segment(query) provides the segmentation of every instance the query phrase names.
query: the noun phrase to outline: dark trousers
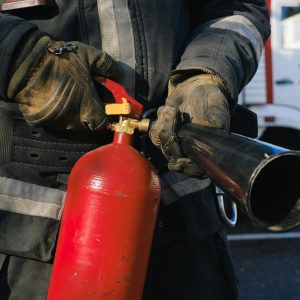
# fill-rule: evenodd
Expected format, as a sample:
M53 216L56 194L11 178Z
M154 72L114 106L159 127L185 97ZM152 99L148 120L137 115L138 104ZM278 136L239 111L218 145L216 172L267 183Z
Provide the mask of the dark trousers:
M158 251L154 251L152 254L145 287L143 300L220 300L233 300L238 299L237 285L232 263L226 239L222 231L206 239L190 243L180 243L172 244Z

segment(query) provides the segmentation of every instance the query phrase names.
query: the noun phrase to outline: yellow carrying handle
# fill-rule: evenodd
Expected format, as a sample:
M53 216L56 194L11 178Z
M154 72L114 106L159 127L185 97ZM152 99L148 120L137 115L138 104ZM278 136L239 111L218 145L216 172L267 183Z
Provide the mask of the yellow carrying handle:
M105 107L105 111L107 115L129 115L131 112L131 108L130 103L125 99L127 98L121 98L121 99L123 103L116 103L106 104Z

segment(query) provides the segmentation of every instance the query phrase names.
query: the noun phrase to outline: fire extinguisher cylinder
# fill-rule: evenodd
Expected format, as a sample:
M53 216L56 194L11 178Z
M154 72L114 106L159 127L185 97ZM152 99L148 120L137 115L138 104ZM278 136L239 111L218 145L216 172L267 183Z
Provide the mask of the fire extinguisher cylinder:
M126 128L125 123L136 128L142 125L135 120L121 118L120 122L112 127L116 131L113 143L98 148L86 154L77 161L69 177L66 200L59 235L52 275L48 295L48 300L94 300L98 299L113 300L140 300L142 295L159 203L160 194L159 179L155 169L138 151L131 146L132 140L131 128Z

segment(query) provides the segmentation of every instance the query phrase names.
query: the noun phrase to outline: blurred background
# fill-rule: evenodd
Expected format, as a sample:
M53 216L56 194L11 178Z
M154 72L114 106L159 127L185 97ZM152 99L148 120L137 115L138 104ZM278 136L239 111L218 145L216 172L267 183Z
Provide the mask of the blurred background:
M241 300L300 300L300 232L299 227L293 230L285 233L270 233L260 230L252 225L246 216L239 211L238 222L234 229L227 229L229 242L236 272L239 282Z
M259 127L258 134L258 139L290 149L300 150L300 0L268 0L271 19L272 35L266 46L257 72L254 78L240 94L239 103L249 108L257 114ZM300 300L300 227L284 233L271 233L263 231L253 225L245 214L239 211L237 225L233 228L227 228L234 263L240 284L241 300Z

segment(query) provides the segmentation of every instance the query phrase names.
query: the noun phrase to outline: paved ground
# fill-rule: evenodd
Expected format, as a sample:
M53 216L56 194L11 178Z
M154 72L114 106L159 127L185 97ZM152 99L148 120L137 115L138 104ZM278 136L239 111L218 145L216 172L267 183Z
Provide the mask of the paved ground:
M278 240L272 241L268 240L264 241L231 242L231 247L237 274L240 281L240 288L241 300L300 300L300 240Z
M274 239L247 241L230 241L231 248L235 266L240 283L240 290L241 300L300 300L300 238L296 239ZM247 221L243 220L235 229L228 232L231 234L249 232L260 231L252 227Z

